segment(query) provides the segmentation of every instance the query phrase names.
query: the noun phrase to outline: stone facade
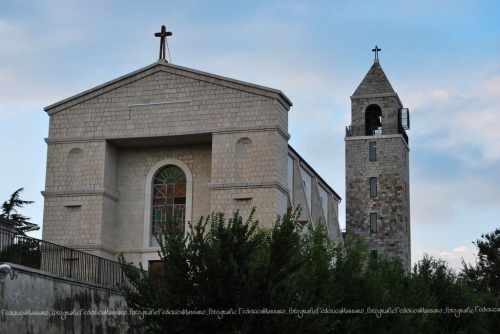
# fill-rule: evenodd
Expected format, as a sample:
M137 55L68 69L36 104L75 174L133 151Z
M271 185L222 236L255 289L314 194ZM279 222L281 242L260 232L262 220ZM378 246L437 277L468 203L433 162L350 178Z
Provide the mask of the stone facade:
M386 77L377 59L374 64L352 97L352 122L345 139L346 151L346 224L347 234L353 238L364 237L367 249L374 254L383 253L401 260L405 268L409 271L411 264L411 244L409 178L409 150L408 139L400 118L403 106ZM367 124L369 110L381 110L381 126L372 126Z
M288 206L305 204L301 220L312 222L320 219L326 223L331 238L341 243L338 221L338 203L341 199L288 144L288 111L293 104L281 91L234 80L158 61L151 65L45 108L50 118L47 165L43 233L44 239L114 260L118 253L124 253L128 260L147 266L148 262L158 259L158 249L152 236L152 183L157 172L164 166L173 165L178 167L186 174L186 221L197 221L201 216L220 211L230 214L239 209L246 216L253 206L257 207L256 217L264 226L271 227L277 216L286 212ZM307 179L308 188L302 179L303 174Z

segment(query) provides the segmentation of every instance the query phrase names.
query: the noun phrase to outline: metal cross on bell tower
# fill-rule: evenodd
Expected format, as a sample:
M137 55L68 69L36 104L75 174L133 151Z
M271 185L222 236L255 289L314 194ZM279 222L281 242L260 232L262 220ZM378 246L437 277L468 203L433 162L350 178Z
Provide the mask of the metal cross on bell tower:
M376 46L373 50L372 48L372 52L375 52L375 59L378 59L378 52L382 50Z
M168 32L166 31L166 27L163 25L162 24L161 31L162 32L155 33L155 37L160 37L160 45L159 60L166 60L165 56L166 56L165 50L166 42L166 37L168 36L172 36L172 32Z

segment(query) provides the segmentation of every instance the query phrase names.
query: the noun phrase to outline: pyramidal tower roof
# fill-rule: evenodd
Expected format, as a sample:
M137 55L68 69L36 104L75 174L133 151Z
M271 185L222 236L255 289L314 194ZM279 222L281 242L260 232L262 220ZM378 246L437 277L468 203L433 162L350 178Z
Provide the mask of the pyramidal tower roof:
M395 93L381 66L378 58L376 58L372 66L352 96L368 95L390 93Z

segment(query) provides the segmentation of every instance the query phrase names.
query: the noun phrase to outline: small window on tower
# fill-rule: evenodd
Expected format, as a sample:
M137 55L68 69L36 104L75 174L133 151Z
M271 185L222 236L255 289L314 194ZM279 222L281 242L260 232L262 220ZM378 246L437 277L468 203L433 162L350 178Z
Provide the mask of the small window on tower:
M370 253L371 251L371 256L375 259L377 259L377 250L371 250Z
M370 229L371 233L377 233L377 213L370 213Z
M371 177L370 180L370 196L372 197L376 197L377 195L377 178L375 177Z
M369 147L370 162L371 161L376 161L377 157L376 156L376 142L370 142Z

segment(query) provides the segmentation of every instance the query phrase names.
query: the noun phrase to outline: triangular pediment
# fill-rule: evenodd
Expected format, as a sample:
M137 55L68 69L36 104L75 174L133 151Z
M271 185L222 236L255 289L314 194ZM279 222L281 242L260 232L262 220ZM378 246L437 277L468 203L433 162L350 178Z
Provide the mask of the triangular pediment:
M393 89L377 58L376 60L352 96L371 95L384 94L391 93L395 93L394 89Z
M286 96L282 91L275 89L250 83L208 73L171 64L164 61L159 61L150 65L128 74L58 102L44 108L47 113L51 115L60 111L92 99L152 75L159 72L181 76L190 79L197 80L249 93L277 99L288 109L292 106L292 102Z

